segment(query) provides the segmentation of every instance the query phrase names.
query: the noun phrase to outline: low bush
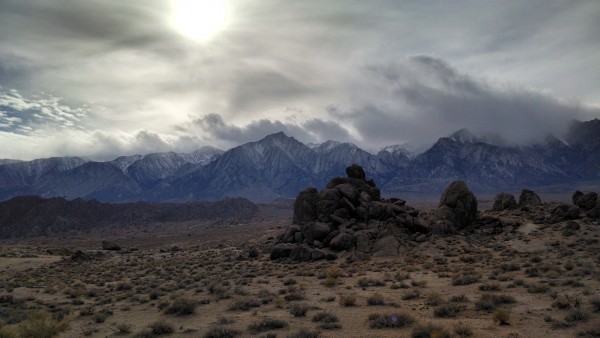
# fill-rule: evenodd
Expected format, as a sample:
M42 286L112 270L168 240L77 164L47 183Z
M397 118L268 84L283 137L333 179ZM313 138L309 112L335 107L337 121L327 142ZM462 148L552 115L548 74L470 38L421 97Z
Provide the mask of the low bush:
M369 315L368 320L370 328L380 329L385 328L401 328L409 326L413 324L415 320L412 316L406 313L394 313L392 314L373 314Z
M255 322L251 323L248 328L251 332L255 333L262 332L270 330L279 329L287 327L288 323L282 320L277 319L273 318L263 318L262 320Z

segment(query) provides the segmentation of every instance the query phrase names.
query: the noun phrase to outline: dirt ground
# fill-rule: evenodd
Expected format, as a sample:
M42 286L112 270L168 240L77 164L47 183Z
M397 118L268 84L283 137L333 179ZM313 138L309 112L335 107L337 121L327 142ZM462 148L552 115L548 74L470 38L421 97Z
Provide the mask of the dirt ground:
M512 231L492 234L433 236L423 243L408 243L397 258L358 260L350 253L341 253L337 260L296 263L269 260L268 247L291 221L291 209L263 205L259 216L246 222L187 222L130 229L112 229L65 238L40 238L23 241L5 241L0 247L0 321L6 330L17 331L34 311L46 313L48 324L66 324L59 337L152 337L164 335L174 337L365 337L596 337L600 335L600 224L589 219L549 224L532 222L521 211L486 214L520 220L521 225ZM119 251L101 250L102 239L113 240L123 248Z

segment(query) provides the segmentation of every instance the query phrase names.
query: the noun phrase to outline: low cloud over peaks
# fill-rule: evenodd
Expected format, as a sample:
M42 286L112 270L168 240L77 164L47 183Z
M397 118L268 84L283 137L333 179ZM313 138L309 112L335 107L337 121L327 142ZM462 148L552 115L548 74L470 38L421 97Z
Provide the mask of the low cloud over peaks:
M368 87L364 89L365 94L353 103L354 109L333 108L328 112L353 126L367 143L370 140L380 146L397 142L401 139L405 142L426 144L462 128L466 128L481 136L492 135L501 136L508 144L525 144L543 140L549 134L560 136L565 133L573 119L586 119L600 113L597 109L582 107L579 103L556 98L542 92L518 86L512 86L474 77L458 70L442 59L437 57L420 55L411 57L403 62L391 65L380 65L367 67L365 71L368 75Z

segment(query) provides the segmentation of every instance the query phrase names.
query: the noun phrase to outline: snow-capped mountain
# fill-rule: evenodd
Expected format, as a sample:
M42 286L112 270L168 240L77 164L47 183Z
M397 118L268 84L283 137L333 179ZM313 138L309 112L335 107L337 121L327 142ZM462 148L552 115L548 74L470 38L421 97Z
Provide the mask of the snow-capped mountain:
M77 157L55 158L0 164L0 199L6 199L16 195L35 194L46 197L55 196L94 198L104 201L120 202L138 200L163 201L210 200L239 196L255 201L268 201L281 197L294 197L298 191L308 186L323 187L331 176L344 176L346 165L357 163L363 166L369 178L373 178L385 195L406 192L428 192L436 196L449 181L459 179L466 181L472 190L491 192L556 185L574 186L579 182L600 183L600 120L574 123L569 134L563 140L549 135L545 143L529 146L508 146L479 137L464 129L440 139L427 150L417 155L400 146L387 146L375 155L353 144L334 141L308 146L282 133L271 134L258 141L244 144L224 152L209 146L187 154L170 152L120 157L109 162L93 162Z

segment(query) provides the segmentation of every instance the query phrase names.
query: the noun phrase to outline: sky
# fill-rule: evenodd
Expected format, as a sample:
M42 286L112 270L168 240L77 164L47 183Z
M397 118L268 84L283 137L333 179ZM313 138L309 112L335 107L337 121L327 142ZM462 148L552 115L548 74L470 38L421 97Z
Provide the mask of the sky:
M281 131L303 142L319 143L330 139L352 143L374 152L388 145L403 144L412 149L422 148L464 127L481 136L492 135L514 145L541 142L548 134L563 135L573 119L588 120L600 117L600 1L594 0L367 1L341 0L296 1L280 0L127 0L0 0L0 158L29 159L56 156L83 156L104 161L118 156L168 151L189 152L208 144L224 150Z

